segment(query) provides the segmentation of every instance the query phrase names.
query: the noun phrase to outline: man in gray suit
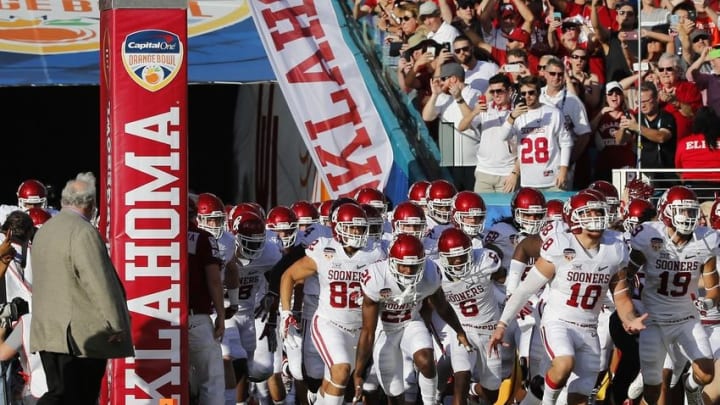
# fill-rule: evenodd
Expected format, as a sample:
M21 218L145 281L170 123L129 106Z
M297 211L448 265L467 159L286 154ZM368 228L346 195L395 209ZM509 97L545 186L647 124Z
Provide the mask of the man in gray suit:
M37 233L33 242L33 317L31 326L30 347L31 352L39 352L47 379L48 391L36 404L96 405L98 400L100 387L108 359L134 356L129 317L124 289L109 256L105 243L91 221L96 211L96 191L94 174L79 173L75 179L68 181L61 195L62 210L44 224Z

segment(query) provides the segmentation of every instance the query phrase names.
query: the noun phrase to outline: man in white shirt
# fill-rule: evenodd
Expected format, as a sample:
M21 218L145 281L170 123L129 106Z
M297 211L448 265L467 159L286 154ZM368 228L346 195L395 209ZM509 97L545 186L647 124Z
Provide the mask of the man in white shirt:
M499 66L492 62L481 61L476 58L475 53L476 49L469 38L463 34L455 38L452 48L456 59L462 66L465 70L465 83L471 87L478 90L484 94L488 87L488 80L498 72Z
M565 85L566 80L565 73L565 68L561 60L557 58L550 58L546 64L544 75L547 81L547 85L541 89L540 102L545 104L554 106L559 109L564 118L566 128L573 138L573 147L571 155L570 162L573 163L582 155L588 144L590 137L592 131L589 122L586 109L582 101L572 92L567 89ZM572 178L573 164L570 168L570 178ZM570 180L569 185L573 185Z
M454 161L451 170L457 190L472 190L475 182L474 169L477 164L476 149L479 142L479 134L475 127L470 127L463 131L457 130L457 125L462 119L463 115L460 108L461 104L467 104L470 108L474 107L481 93L465 84L465 72L462 66L454 61L442 65L438 73L431 80L431 95L422 111L423 120L430 122L440 116L440 132L452 126L454 130L453 155Z
M500 73L490 78L488 92L490 96L489 102L476 104L473 110L463 104L459 105L464 116L458 127L460 131L472 126L480 131L480 140L477 150L477 165L475 169L474 192L512 192L518 184L519 174L519 164L516 159L517 153L516 143L512 140L506 140L500 133L500 128L506 120L511 108L510 102L512 87L510 79L507 75Z
M568 169L573 143L572 137L565 127L564 118L559 109L540 103L540 80L537 76L522 77L518 83L520 90L516 105L501 128L506 140L516 136L518 147L518 157L520 164L521 187L531 187L545 191L558 191L567 189L570 185L568 181Z
M432 39L441 45L447 43L452 45L455 39L460 33L457 29L448 22L443 21L439 7L433 1L426 1L420 5L418 15L418 17L421 23L428 27L429 31L427 34L427 39Z

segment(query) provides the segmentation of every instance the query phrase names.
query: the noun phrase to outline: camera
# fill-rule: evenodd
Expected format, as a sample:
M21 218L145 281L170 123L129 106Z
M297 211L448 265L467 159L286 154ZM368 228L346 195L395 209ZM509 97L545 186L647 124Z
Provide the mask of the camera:
M13 323L18 321L21 316L29 313L29 303L20 297L16 297L9 303L0 304L0 327L6 328L11 327Z
M446 49L449 53L451 50L451 44L448 42L446 42L442 44L442 48Z
M515 106L516 107L521 104L526 104L526 100L524 96L520 95L515 99L514 107Z

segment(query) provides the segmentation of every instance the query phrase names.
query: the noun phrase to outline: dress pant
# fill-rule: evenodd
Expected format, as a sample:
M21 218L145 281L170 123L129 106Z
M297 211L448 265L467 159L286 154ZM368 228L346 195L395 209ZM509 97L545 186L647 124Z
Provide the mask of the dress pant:
M46 375L48 390L38 401L36 405L97 405L100 392L100 386L106 369L107 359L82 358L62 353L40 351L41 361Z

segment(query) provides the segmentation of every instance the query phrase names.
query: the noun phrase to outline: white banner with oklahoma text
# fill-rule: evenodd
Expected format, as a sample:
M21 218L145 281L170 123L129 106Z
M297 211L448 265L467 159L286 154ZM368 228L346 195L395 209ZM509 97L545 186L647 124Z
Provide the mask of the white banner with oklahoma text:
M318 170L332 197L353 196L356 190L363 187L384 189L390 172L393 156L389 139L353 55L344 40L338 20L330 0L254 0L249 2L258 31L290 110Z

